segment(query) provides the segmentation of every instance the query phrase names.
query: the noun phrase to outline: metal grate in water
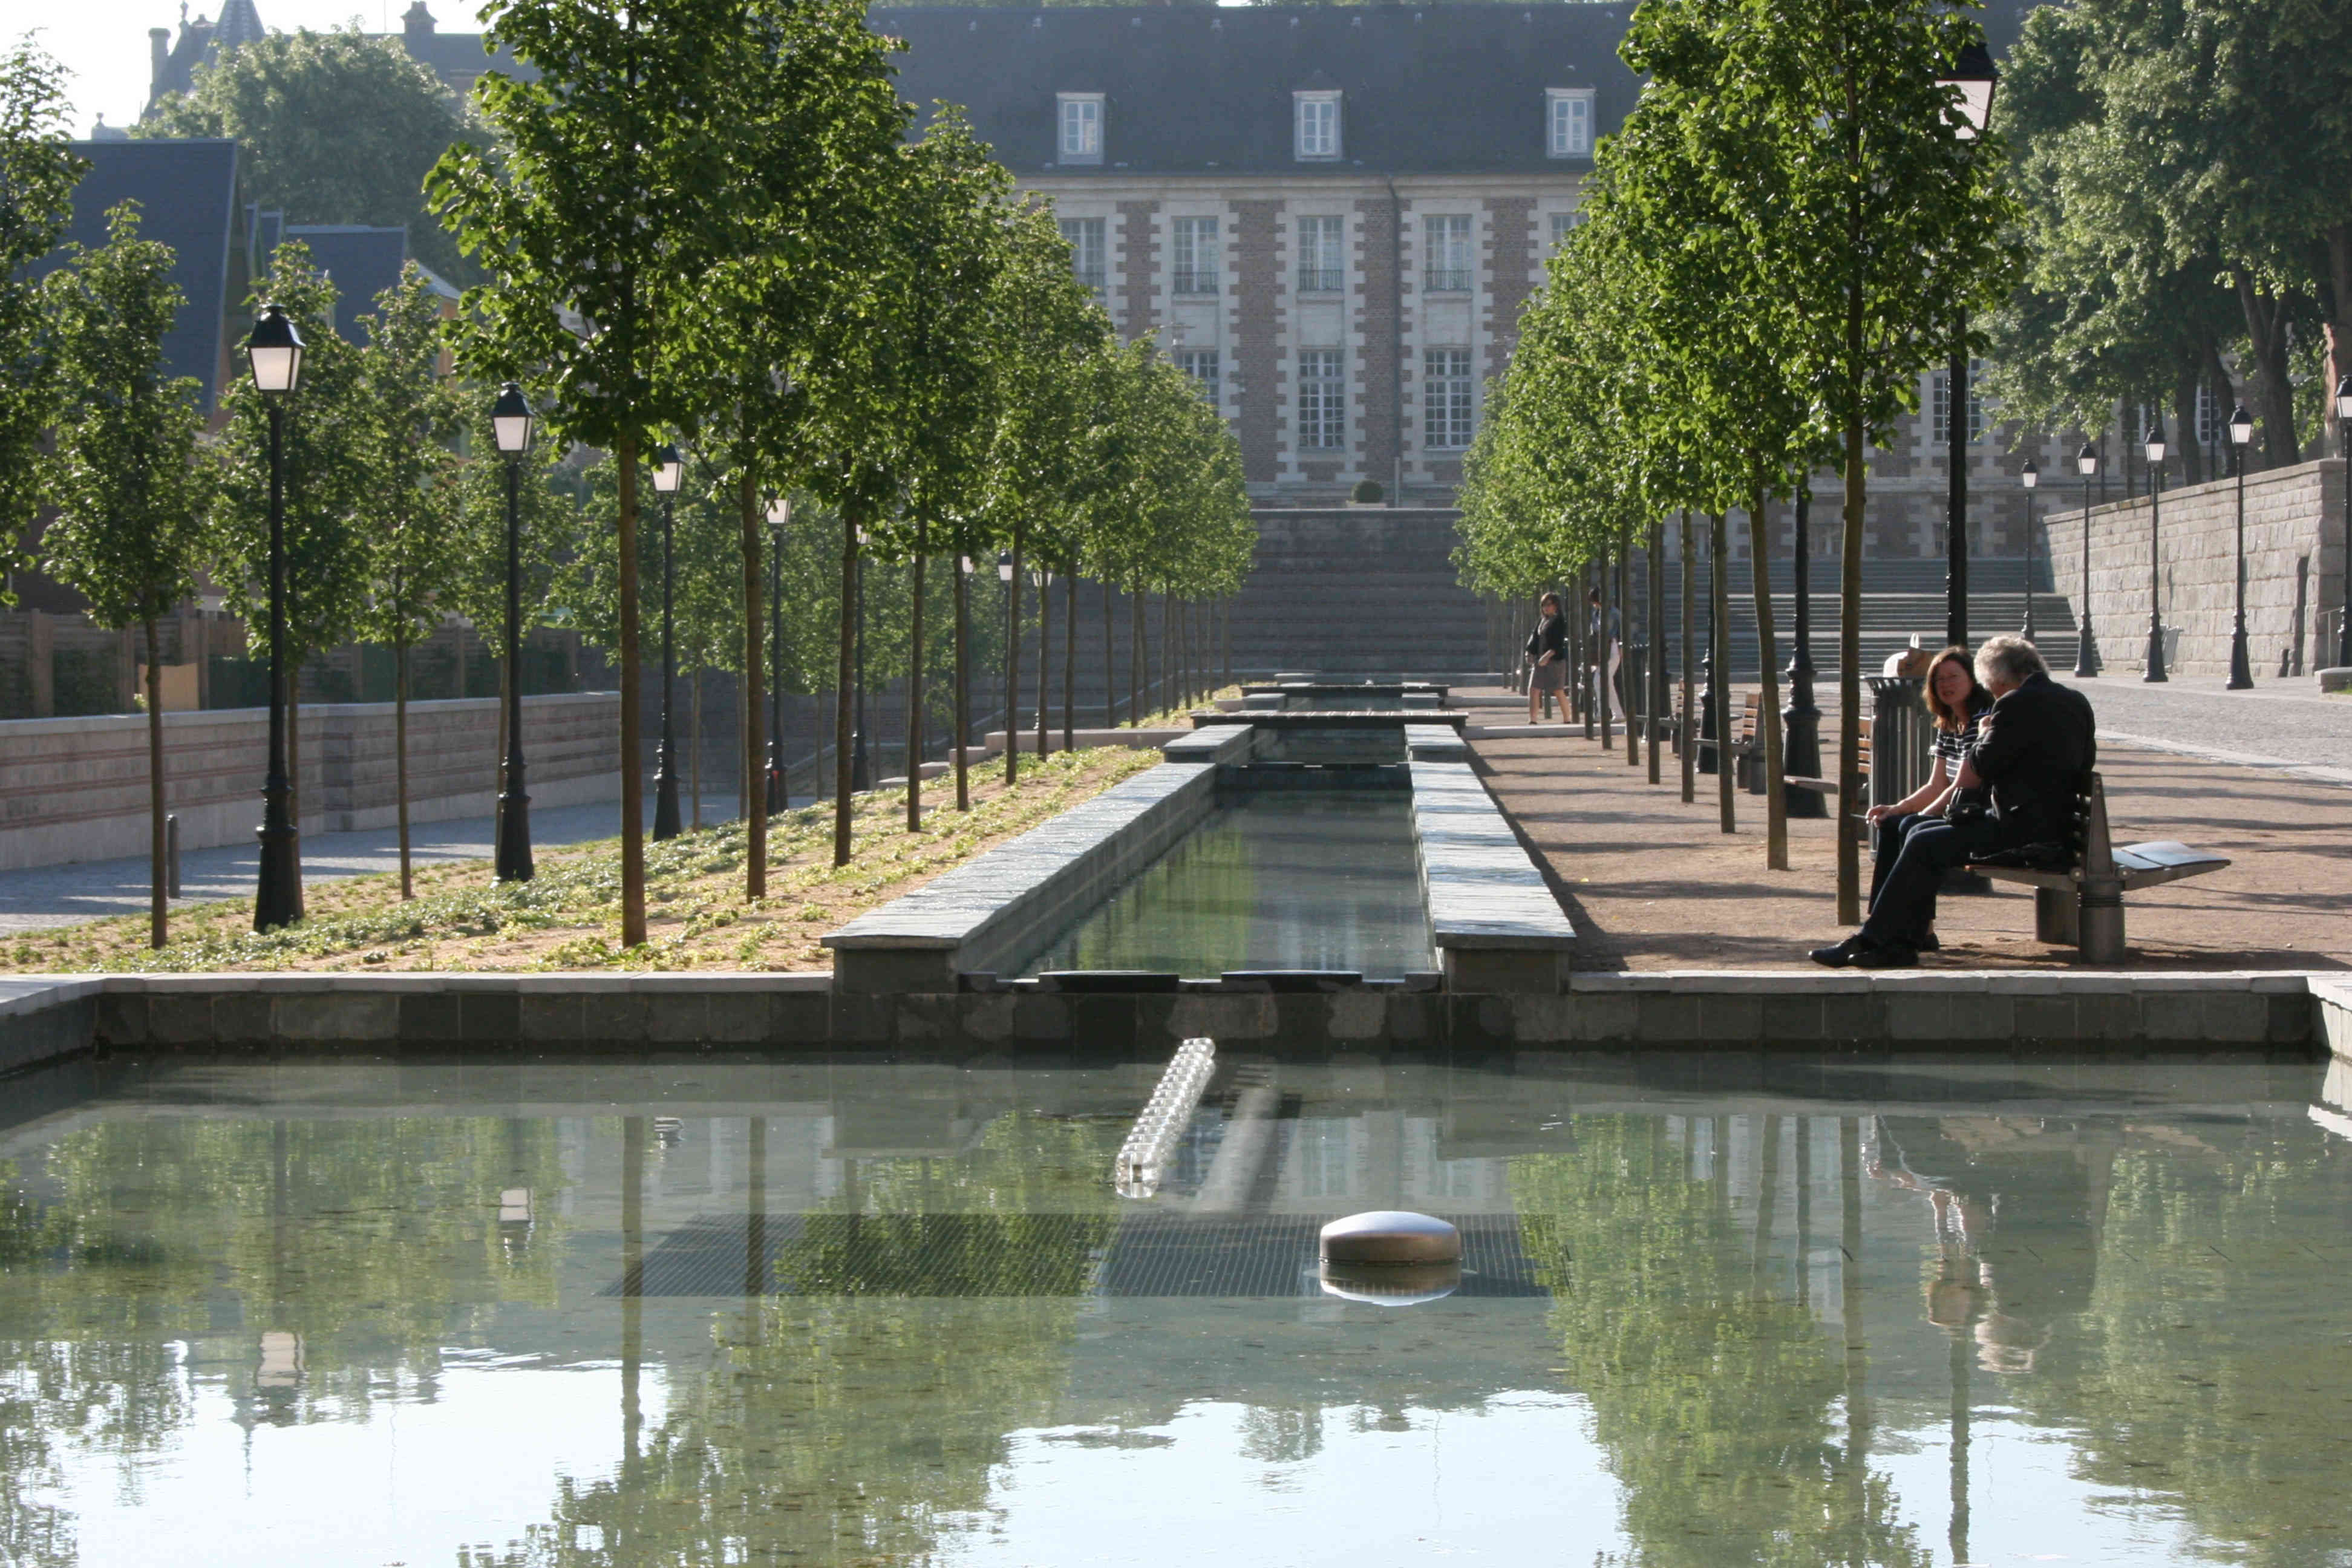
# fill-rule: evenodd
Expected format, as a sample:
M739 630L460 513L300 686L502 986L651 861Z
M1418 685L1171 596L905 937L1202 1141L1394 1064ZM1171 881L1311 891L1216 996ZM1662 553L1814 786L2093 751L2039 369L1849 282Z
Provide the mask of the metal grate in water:
M1199 1218L1168 1213L1131 1213L1120 1218L1101 1215L785 1215L762 1219L764 1266L750 1268L750 1221L742 1215L697 1215L666 1235L637 1268L634 1291L626 1277L604 1289L602 1296L727 1297L763 1294L937 1298L1006 1297L1263 1298L1315 1296L1320 1216L1268 1215ZM1524 1251L1516 1215L1454 1216L1465 1247L1462 1297L1541 1297L1549 1294Z

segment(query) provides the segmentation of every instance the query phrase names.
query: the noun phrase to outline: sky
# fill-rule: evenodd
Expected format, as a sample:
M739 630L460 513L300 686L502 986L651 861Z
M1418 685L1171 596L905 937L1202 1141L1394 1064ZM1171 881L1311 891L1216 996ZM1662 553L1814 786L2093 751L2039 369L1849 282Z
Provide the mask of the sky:
M67 0L40 6L37 14L37 42L68 68L72 133L86 137L100 114L110 126L133 122L144 106L150 79L148 29L170 27L176 37L181 10L176 0ZM326 29L355 20L368 32L395 31L409 0L257 0L261 20L268 30ZM444 31L474 31L479 27L472 0L427 0ZM13 14L0 23L0 37L12 44L25 30L16 17L35 9L12 4L1 9ZM188 16L215 15L220 0L189 0Z

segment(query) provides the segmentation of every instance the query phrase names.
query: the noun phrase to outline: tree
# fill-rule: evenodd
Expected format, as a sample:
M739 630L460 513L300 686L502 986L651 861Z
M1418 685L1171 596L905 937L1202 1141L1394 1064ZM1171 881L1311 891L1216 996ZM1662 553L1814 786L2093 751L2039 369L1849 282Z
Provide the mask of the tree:
M493 70L476 88L481 113L500 142L500 158L468 144L451 149L428 177L427 193L465 251L497 265L497 287L469 289L455 339L461 364L486 380L522 379L551 387L550 427L563 437L613 452L617 478L623 944L646 941L637 586L639 453L651 431L687 426L706 411L711 389L681 369L667 335L694 314L708 268L735 252L726 205L710 195L730 190L730 129L747 106L739 89L763 79L756 66L768 17L782 0L657 0L618 7L594 0L494 0L483 12L488 38L541 73L529 83Z
M165 788L159 618L194 591L206 505L207 476L195 458L203 422L197 382L163 374L163 341L184 298L170 279L174 260L169 246L140 238L136 203L125 202L108 213L108 245L79 253L48 289L58 315L59 362L66 396L58 430L58 515L45 534L48 574L86 596L90 616L100 626L142 626L146 647L151 825L151 944L159 949L168 941Z
M230 138L239 142L241 169L250 197L264 207L282 209L293 222L408 226L411 246L423 263L454 279L466 280L466 266L452 240L427 215L422 193L425 175L465 131L461 109L436 73L410 56L398 38L362 37L355 24L339 30L273 34L242 45L197 70L191 91L166 96L131 132L137 136Z
M395 784L401 897L413 898L406 738L410 649L436 625L461 563L453 444L461 426L457 395L438 374L442 342L440 300L420 268L409 263L399 283L379 296L362 363L361 391L374 534L371 597L357 621L362 635L391 647L394 656Z
M65 71L58 62L37 47L29 35L0 59L0 605L16 602L10 574L26 561L20 542L35 521L44 500L42 442L56 420L55 339L40 282L32 269L53 251L70 220L70 195L86 165L67 148Z

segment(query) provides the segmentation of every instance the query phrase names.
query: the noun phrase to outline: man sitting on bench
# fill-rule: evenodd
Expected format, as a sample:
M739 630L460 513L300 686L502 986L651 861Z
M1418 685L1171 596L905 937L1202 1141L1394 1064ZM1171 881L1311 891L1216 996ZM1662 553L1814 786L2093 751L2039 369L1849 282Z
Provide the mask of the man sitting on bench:
M2079 780L2095 764L2095 719L2083 695L2053 682L2039 652L2021 637L2004 636L1987 640L1975 658L1977 676L1995 699L1978 742L1967 755L1946 821L1923 823L1911 830L1862 929L1837 944L1811 952L1813 961L1832 967L1895 968L1916 965L1918 942L1936 912L1937 894L1948 870L1976 858L2047 845L2053 857L2063 853Z

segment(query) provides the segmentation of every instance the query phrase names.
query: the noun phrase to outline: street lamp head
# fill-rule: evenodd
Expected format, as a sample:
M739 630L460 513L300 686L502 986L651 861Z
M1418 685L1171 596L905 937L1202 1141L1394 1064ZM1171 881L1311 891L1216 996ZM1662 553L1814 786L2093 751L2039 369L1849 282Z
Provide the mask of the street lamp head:
M2079 476L2086 479L2095 476L2099 468L2099 456L2092 444L2084 443L2080 449L2075 459Z
M2038 467L2029 459L2021 471L2021 481L2025 489L2031 490L2038 488L2039 473Z
M790 525L792 507L788 494L778 494L769 501L766 510L766 518L771 526L781 531Z
M959 556L959 570L961 574L968 577L973 574L974 564L971 557L967 554Z
M652 458L654 487L658 494L673 494L679 489L683 475L683 457L674 445L665 443L655 450Z
M1955 132L1961 141L1974 141L1990 128L1999 73L1983 41L1973 41L1963 48L1950 69L1937 80L1939 86L1957 90L1958 121Z
M2242 448L2250 445L2254 436L2254 420L2242 403L2235 407L2230 416L2228 427L2231 440L2233 446Z
M266 305L246 342L251 375L257 390L266 395L291 395L298 386L304 344L299 333L281 305L273 302Z
M1012 553L1009 550L1001 552L997 563L997 574L1001 583L1009 584L1013 578L1013 565Z
M2144 451L2147 461L2152 465L2161 465L2164 461L2168 448L2162 425L2159 419L2151 426L2145 439Z
M491 418L494 439L499 451L510 459L519 458L526 453L531 441L535 416L519 384L509 381L505 383L493 405Z
M2352 421L2352 374L2347 374L2340 379L2335 396L2335 405L2336 416L2340 421Z

